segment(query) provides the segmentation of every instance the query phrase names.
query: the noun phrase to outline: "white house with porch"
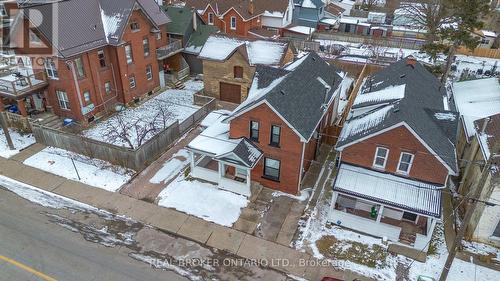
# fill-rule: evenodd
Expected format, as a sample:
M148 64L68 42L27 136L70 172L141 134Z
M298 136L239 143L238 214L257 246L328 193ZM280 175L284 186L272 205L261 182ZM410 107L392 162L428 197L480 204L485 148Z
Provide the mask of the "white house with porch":
M385 237L392 242L400 242L418 249L427 250L428 244L432 236L436 223L441 218L441 189L444 187L425 183L359 167L343 163L340 168L333 187L333 192L329 221L338 225L378 237Z
M191 176L217 184L219 188L246 196L251 196L251 171L261 158L263 154L258 148L245 138L229 139L229 123L223 123L230 113L223 111L214 111L207 116L200 125L207 128L187 145L187 149L190 154L190 160Z

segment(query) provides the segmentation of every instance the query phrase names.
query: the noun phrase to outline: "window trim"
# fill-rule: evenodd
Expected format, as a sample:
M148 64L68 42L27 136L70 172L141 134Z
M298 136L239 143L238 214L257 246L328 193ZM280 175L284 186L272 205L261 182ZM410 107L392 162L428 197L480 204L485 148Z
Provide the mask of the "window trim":
M236 18L235 16L231 16L230 21L230 28L231 30L235 30L237 29L237 25ZM234 21L234 27L233 24L233 19Z
M142 41L144 56L144 57L148 57L151 53L149 38L148 37L144 37Z
M263 170L263 178L269 179L270 180L279 182L280 181L281 169L281 162L280 160L268 157L264 157ZM266 173L266 169L269 167L266 164L268 159L269 160L277 161L279 166L278 167L277 172L278 170L278 177L275 177L271 175L267 175ZM276 168L272 168L270 169L275 169L276 171Z
M280 147L281 135L281 126L277 125L271 125L270 140L269 145L275 147ZM279 129L278 140L278 142L273 142L273 136L275 135L273 129L275 127Z
M136 80L134 75L130 75L128 79L129 79L129 88L132 89L136 88L137 84L136 86ZM131 85L133 84L133 86ZM133 80L133 83L132 82Z
M104 84L105 95L106 94L111 94L112 92L112 85L110 81L106 81ZM109 85L109 90L108 92L107 85Z
M389 155L390 151L389 149L385 147L377 146L375 153L373 162L372 167L381 169L385 169ZM377 157L381 157L382 156L378 156L378 153L379 149L383 149L386 150L386 155L384 158L384 162L383 166L381 166L376 163Z
M92 102L91 98L91 94L89 90L85 90L84 92L83 90L83 94L84 102L87 104L91 104ZM88 101L86 95L86 94L88 94Z
M44 65L46 74L47 74L47 77L54 80L58 80L59 79L58 75L58 71L55 64L54 60L51 58L46 58L45 61ZM48 66L50 67L47 67Z
M140 31L140 26L139 22L138 22L134 20L135 21L131 21L130 23L130 27L132 32L136 32ZM135 30L133 27L135 24L137 27Z
M124 47L125 55L127 64L133 64L134 60L133 52L131 44L126 44ZM128 53L127 51L127 47L129 51Z
M260 129L260 122L255 120L250 120L249 125L250 132L249 135L249 139L253 141L257 142L259 141ZM255 138L252 133L254 130L252 126L253 123L256 123L257 125L257 130L256 128L257 133L257 137Z
M74 59L75 70L78 77L79 78L81 79L86 77L85 72L85 68L84 63L82 57L78 57ZM79 68L79 64L77 62L78 60L81 64Z
M408 175L410 173L415 156L414 154L407 152L401 152L397 167L396 172L404 175ZM406 171L400 170L400 166L402 158L404 154L412 156L411 157L411 159L409 163L408 164L408 171Z
M147 64L145 70L146 68L146 77L147 81L149 81L153 80L152 64L151 66L151 64ZM148 75L149 72L149 77Z
M242 79L244 74L244 68L241 66L234 66L233 69L233 78L238 79ZM237 74L241 73L241 77L236 75L237 73L237 69L242 71Z
M99 64L101 68L103 68L107 67L106 58L105 53L103 49L99 50L98 49L97 53ZM102 54L102 58L101 56Z
M207 15L208 26L209 25L214 25L214 14L211 12L210 11Z
M58 101L59 108L62 110L71 111L71 104L69 100L69 98L66 91L60 90L55 90L57 99ZM62 96L63 98L60 97ZM62 95L63 94L65 95Z

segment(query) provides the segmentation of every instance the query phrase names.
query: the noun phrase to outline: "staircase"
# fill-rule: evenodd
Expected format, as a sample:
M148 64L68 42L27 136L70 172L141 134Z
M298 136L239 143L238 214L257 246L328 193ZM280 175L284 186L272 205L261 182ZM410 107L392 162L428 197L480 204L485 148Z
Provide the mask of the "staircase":
M173 83L173 88L178 89L184 89L185 87L184 83L180 80L178 80Z
M63 120L59 117L51 113L45 113L45 114L38 116L37 117L34 121L34 123L42 125L42 126L47 127L54 129L59 130L63 128Z

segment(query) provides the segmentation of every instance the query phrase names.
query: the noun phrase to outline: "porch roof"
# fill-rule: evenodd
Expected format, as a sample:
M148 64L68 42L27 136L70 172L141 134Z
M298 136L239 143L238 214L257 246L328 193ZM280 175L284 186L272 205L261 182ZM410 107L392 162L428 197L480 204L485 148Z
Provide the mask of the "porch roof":
M390 206L417 213L422 215L440 218L441 214L441 192L442 186L435 185L419 181L404 178L342 163L333 187L335 191L351 195Z
M187 147L192 150L210 155L216 160L222 161L250 168L254 167L263 155L262 151L246 138L229 139L229 123L223 123L223 121L228 115L228 113L223 111L214 111L208 115L200 124L209 126L199 135L189 143Z

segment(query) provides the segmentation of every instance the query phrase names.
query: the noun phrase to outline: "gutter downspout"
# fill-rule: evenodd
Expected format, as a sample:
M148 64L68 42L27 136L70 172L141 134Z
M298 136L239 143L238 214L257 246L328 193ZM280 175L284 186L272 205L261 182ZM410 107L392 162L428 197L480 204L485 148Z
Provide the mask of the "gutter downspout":
M301 161L299 174L298 189L298 195L300 192L300 190L302 178L304 164L305 146L305 142L302 142L302 148Z
M78 80L76 75L76 71L75 71L73 62L71 61L67 61L66 63L67 65L70 69L72 73L74 83L77 94L78 99L80 107L80 112L82 115L82 117L86 116L83 114L83 104L80 89L78 84Z

